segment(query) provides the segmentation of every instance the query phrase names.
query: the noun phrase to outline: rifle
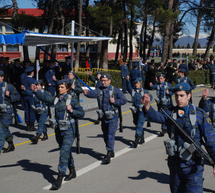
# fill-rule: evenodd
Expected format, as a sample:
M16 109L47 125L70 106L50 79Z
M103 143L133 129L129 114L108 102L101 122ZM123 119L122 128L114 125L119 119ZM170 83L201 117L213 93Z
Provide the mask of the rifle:
M78 121L79 120L75 119L76 133L76 153L79 154L80 154L80 135Z
M123 128L122 123L123 122L122 115L122 111L121 107L122 106L118 107L119 117L119 132L123 133L121 132L123 132Z
M183 130L173 118L162 108L161 107L160 112L164 114L177 130L184 135L184 136L188 141L190 143L195 146L194 147L195 149L204 160L208 161L209 165L214 166L215 164L213 160L210 156L205 150L201 148L201 146L194 141L187 132Z

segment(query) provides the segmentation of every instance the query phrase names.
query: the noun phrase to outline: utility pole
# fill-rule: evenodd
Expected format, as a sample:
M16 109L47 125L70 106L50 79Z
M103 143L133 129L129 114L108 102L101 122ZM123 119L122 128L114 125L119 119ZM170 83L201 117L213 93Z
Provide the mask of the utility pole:
M73 54L74 47L74 43L72 40L71 45L71 62L70 67L73 72L73 64L74 58L73 60L74 52ZM71 25L71 36L74 36L75 28L75 22L76 21L72 20Z

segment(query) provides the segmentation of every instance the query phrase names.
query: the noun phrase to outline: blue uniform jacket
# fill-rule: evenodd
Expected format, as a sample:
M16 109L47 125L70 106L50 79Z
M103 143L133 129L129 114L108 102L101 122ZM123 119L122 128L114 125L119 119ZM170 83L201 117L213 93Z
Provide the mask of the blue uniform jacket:
M110 89L112 89L112 86L108 86L110 87L99 87L98 89L87 92L89 93L86 96L90 98L99 98L101 91L103 92L103 96L102 98L100 110L101 108L103 111L107 111L114 110L114 107L118 107L122 105L126 104L127 100L123 94L119 89L114 87L113 94L115 99L115 103L113 104L110 103Z
M55 86L56 85L56 81L53 80L53 76L55 76L55 72L53 68L49 68L49 69L45 74L45 79L47 83L47 84L51 84L48 86Z
M67 111L69 115L69 118L73 118L75 119L84 117L84 111L82 107L80 105L77 99L72 98L71 103L70 103L73 109L73 112L70 112L66 110L66 102L68 95L69 94L65 94L63 95L59 95L59 100L55 106L55 117L57 121L59 120L63 120L64 118L65 112ZM50 95L46 95L46 94L40 91L35 91L37 92L34 92L38 99L42 100L43 101L52 105L54 104L55 97Z
M124 78L125 78L129 75L129 71L127 66L128 65L124 64L120 66L121 73L121 77Z
M132 102L134 107L135 106L137 108L139 108L141 104L142 93L143 95L145 91L144 90L143 88L137 89L139 88L136 88L132 89L131 84L128 84L128 89L127 89L129 93L132 97ZM142 91L143 89L143 92L140 91ZM133 93L133 97L132 95Z
M178 84L181 83L185 82L183 83L188 83L190 85L191 89L192 90L196 88L194 87L196 87L191 79L187 77L182 77L184 78L177 78L175 82Z
M211 156L214 161L215 159L215 130L211 124L210 125L210 121L208 117L203 110L197 107L196 108L196 114L197 118L196 123L196 133L193 139L194 139L198 144L203 145L202 138L205 142L205 146L208 152ZM167 126L167 131L170 137L171 132L174 132L174 136L176 143L178 149L186 140L174 127L172 127L168 120L168 118L163 114L157 111L155 111L151 106L150 108L146 113L149 120L153 122L160 123L165 123ZM191 135L191 131L193 128L190 121L189 117L189 113L194 110L192 105L187 106L187 107L185 111L185 115L181 118L178 114L176 121L187 133ZM171 113L176 112L180 109L177 107L173 107L172 111L166 113L173 114Z

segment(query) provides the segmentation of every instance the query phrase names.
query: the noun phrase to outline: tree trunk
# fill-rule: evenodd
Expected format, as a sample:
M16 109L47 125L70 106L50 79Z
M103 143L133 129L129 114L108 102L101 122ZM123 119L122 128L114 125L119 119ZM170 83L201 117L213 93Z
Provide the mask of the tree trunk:
M169 18L166 23L164 36L163 38L163 42L162 57L161 62L166 63L168 55L169 48L170 42L170 38L171 26L171 22L172 24L171 18ZM172 10L173 6L174 0L168 0L168 9L171 10Z
M103 67L104 69L108 69L108 40L104 40L106 41L102 41L102 61Z
M198 41L199 37L201 23L203 15L201 10L198 11L197 22L195 36L193 46L193 55L196 56L197 54ZM200 5L201 6L204 0L201 0Z
M23 46L23 51L24 59L25 61L29 61L31 59L29 57L28 46Z
M145 60L146 59L146 55L147 41L147 26L148 20L147 15L145 12L144 21L144 34L143 49L143 59Z
M142 59L143 56L143 36L144 32L143 34L144 30L144 24L142 24L140 36L139 45L139 50L140 48L139 53L139 54Z
M130 29L129 32L130 30L129 37L129 61L132 61L133 55L133 24L134 12L133 7L129 8L131 9L130 15L131 13L130 18L131 16L130 21Z
M116 50L115 59L114 63L116 64L118 62L119 54L120 45L122 37L122 32L120 27L119 35L118 36Z
M102 41L98 41L97 44L97 53L96 64L97 68L101 68L100 63L101 65L101 59L102 45ZM103 33L102 29L100 32L101 36Z
M215 37L215 19L213 25L210 36L209 37L206 49L204 59L206 60L208 58L209 54L209 52L213 44Z
M126 6L126 1L124 0L123 5L124 19L124 26L123 24L124 28L124 34L123 49L124 47L123 52L123 60L125 61L127 60L128 46L128 38L127 40L128 36L128 30L127 21Z
M149 38L149 42L148 46L149 44L147 56L149 57L150 55L150 53L152 49L155 35L155 30L156 18L154 18L153 25L153 27L150 39Z
M172 59L173 43L173 36L174 32L173 34L174 26L174 25L172 22L171 26L170 37L169 47L168 54L168 58L171 59Z
M82 30L82 14L83 4L83 0L80 0L79 5L79 17L78 15L79 19L78 17L79 21L79 25L78 36L81 36ZM76 54L75 69L78 68L79 68L80 62L80 50L81 44L82 43L78 42L77 47Z

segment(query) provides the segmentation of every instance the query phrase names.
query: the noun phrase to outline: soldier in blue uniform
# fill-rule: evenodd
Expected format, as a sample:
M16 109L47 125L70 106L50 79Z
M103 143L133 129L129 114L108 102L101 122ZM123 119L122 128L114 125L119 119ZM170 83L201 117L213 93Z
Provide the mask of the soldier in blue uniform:
M50 61L46 64L48 64L48 69L45 74L45 79L47 86L46 90L47 88L47 92L48 91L54 96L56 92L56 83L57 81L55 71L55 67L53 62L51 61Z
M117 88L113 87L111 84L111 76L108 74L103 74L100 79L101 80L102 86L93 91L83 90L84 93L87 97L92 98L97 98L99 102L100 113L101 121L101 127L103 134L104 141L106 146L107 153L103 160L102 161L103 164L109 164L111 160L111 157L114 157L114 152L115 134L118 127L118 122L119 116L118 111L118 107L125 104L127 101L125 97L122 92Z
M142 144L145 142L144 139L144 124L146 117L145 119L144 113L142 110L141 98L144 96L145 91L142 87L142 80L141 78L137 78L137 79L133 81L134 87L134 89L132 89L131 84L129 84L128 91L130 94L132 98L132 106L130 107L133 117L133 122L136 128L135 129L135 133L134 148L136 148L138 144Z
M126 62L123 62L120 67L121 74L122 84L122 91L123 93L127 93L127 82L128 80L127 79L129 75L129 72L128 67Z
M13 111L12 103L16 102L20 100L20 96L16 89L10 84L9 84L3 80L5 76L3 71L0 71L0 153L3 148L5 141L5 139L8 143L8 147L3 150L3 153L6 153L14 150L16 148L15 147L13 143L13 137L9 129L9 125L12 123L12 119Z
M203 170L204 170L202 158L195 150L193 153L188 153L187 149L192 145L187 142L185 137L177 130L171 124L167 117L163 114L159 112L154 110L150 105L150 98L146 93L141 101L144 105L144 109L149 119L154 122L161 123L165 123L167 126L167 131L170 139L166 140L165 141L166 150L168 155L168 165L170 172L170 189L172 193L203 193ZM215 160L215 142L214 144L215 131L213 127L210 123L210 120L203 110L193 105L189 102L191 95L191 88L189 84L185 83L181 83L176 85L174 89L176 104L176 106L172 108L172 110L166 113L171 115L176 121L193 139L198 145L203 145L203 140L205 146L213 160ZM213 169L213 173L215 174L215 169ZM188 154L182 153L187 152Z
M139 69L137 64L134 64L133 67L132 71L131 69L129 80L130 79L133 89L134 87L134 82L137 78L141 78L142 80L142 73Z
M48 105L44 102L38 99L34 93L32 93L33 97L33 103L32 107L35 113L36 119L38 123L38 127L36 131L36 135L30 139L32 142L32 144L37 144L40 137L43 135L42 139L40 140L44 141L48 139L47 130L46 124L45 124L48 117ZM41 92L48 96L51 95L48 91L44 90L44 85L42 81L40 80L37 81L31 85L31 89L35 89L34 88L36 84L36 89Z
M27 130L29 131L33 131L35 130L34 126L35 118L35 113L31 106L33 105L33 96L31 92L31 85L35 83L34 72L34 68L33 66L29 66L25 68L26 75L21 81L21 86L23 99L23 103L25 115L25 122L27 126Z
M67 75L67 78L70 84L71 84L71 88L70 91L71 93L75 93L77 97L78 101L80 97L80 95L82 92L82 88L80 82L76 79L73 71L69 71Z
M157 84L154 84L150 83L151 89L157 90L156 91L157 99L157 106L159 111L161 107L162 108L166 110L171 109L173 104L172 103L172 99L171 97L173 93L172 92L171 88L171 84L167 82L166 83L165 74L159 73L157 76ZM166 125L164 124L162 124L161 128L160 137L164 136L164 135L166 132Z
M61 186L63 178L66 181L70 180L76 177L76 172L72 155L72 145L74 141L75 137L75 131L76 131L75 127L76 127L74 119L80 118L84 117L84 112L77 99L72 98L71 95L68 94L71 87L70 83L66 80L62 80L58 82L58 89L59 95L56 97L50 95L46 95L45 93L38 90L34 86L35 95L41 100L47 103L54 104L55 112L55 116L56 124L55 128L56 138L60 148L60 155L58 167L58 177L55 183L52 184L51 190L58 190ZM66 176L67 169L69 169L69 174L70 175Z
M210 72L210 77L211 87L214 88L215 88L215 65L214 60L212 60L208 62L207 65L208 68Z
M94 75L93 77L92 72L87 73L89 74L89 79L95 84L95 88L100 88L98 87L102 86L100 79L100 78L102 74L101 72L97 72L95 77Z
M204 89L202 93L202 95L201 99L199 103L199 107L203 109L206 113L208 113L211 120L213 126L215 126L215 98L213 97L210 98L208 95L209 95L209 89Z

